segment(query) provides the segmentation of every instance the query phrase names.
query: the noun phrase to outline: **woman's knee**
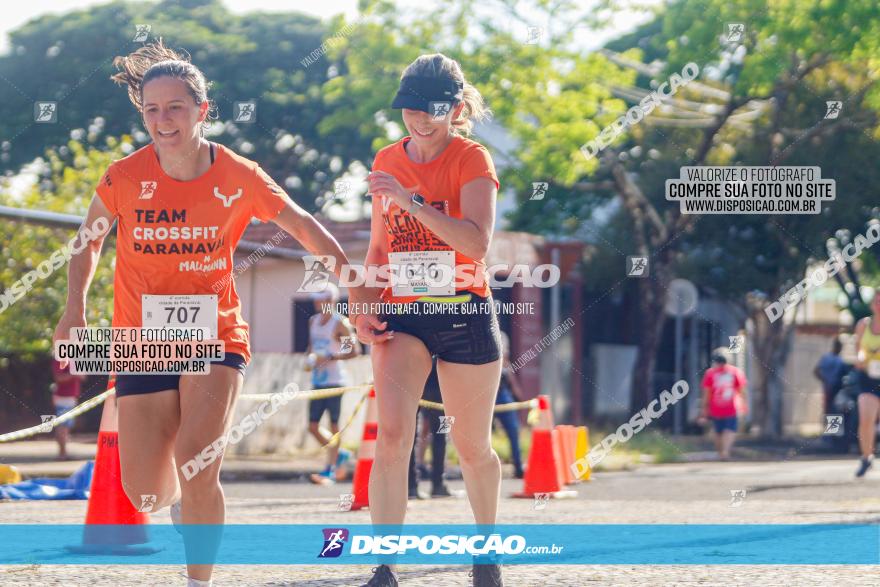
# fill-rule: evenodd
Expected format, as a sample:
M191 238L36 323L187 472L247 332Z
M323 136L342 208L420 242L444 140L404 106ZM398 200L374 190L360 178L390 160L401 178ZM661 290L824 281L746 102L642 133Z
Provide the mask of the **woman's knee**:
M377 452L384 456L395 457L402 455L408 455L412 449L414 438L414 432L411 430L407 431L405 426L396 423L392 425L380 426L377 437Z
M454 435L454 443L461 463L465 466L478 466L484 463L493 461L500 462L491 444L488 440L475 442L472 438L457 436Z

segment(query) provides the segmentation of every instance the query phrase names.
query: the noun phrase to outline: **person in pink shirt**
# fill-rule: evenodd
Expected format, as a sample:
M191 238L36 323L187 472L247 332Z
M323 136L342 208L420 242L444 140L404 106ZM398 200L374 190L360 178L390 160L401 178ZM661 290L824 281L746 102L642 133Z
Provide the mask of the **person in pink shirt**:
M702 383L703 399L700 423L704 423L710 418L714 424L716 449L722 462L728 460L735 440L738 412L744 415L748 414L747 383L744 373L736 367L728 364L727 349L722 347L714 351L712 357L712 367L706 371Z

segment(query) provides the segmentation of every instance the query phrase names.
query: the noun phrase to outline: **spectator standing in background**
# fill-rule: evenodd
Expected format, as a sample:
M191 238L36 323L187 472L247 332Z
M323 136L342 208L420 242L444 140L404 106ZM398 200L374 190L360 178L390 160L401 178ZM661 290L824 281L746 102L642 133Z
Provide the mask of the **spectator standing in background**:
M715 350L712 355L712 367L707 370L702 382L703 394L703 406L699 423L704 424L708 418L712 420L715 433L715 444L720 460L725 461L729 459L736 435L739 411L744 415L748 414L747 383L744 373L736 367L728 364L728 350L722 347Z
M53 359L52 366L54 383L53 390L53 403L56 417L59 417L77 405L81 390L81 383L86 376L71 374L69 362L63 369L57 360ZM54 428L55 437L59 447L59 453L58 458L62 460L68 460L67 445L74 420L70 419Z

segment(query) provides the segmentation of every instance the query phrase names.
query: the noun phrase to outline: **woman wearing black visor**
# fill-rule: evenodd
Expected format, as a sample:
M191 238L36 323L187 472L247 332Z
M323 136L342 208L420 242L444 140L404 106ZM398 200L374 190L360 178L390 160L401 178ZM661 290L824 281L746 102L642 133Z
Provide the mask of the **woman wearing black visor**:
M491 156L483 146L467 138L475 122L489 115L478 90L466 82L459 63L441 54L419 56L404 72L391 108L400 108L408 136L378 152L368 179L373 197L371 239L366 261L371 266L389 265L402 276L382 291L382 300L395 305L396 311L378 316L367 314L354 316L360 341L373 345L372 359L379 410L376 455L371 475L369 497L372 522L377 525L402 525L407 505L407 467L414 436L418 403L435 358L449 431L459 456L469 500L477 525L492 526L496 521L501 479L500 462L490 442L494 402L501 370L499 330L484 262L493 232L498 182ZM503 586L500 567L494 559L474 559L473 586ZM397 586L397 578L391 566L383 564L376 569L368 587Z

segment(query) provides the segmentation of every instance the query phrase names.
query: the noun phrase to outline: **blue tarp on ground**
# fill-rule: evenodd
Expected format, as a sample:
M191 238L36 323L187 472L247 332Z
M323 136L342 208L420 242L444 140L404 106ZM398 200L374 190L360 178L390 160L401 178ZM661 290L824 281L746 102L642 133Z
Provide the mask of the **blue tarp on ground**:
M67 479L37 478L13 484L0 485L0 499L23 500L59 500L88 499L94 465L94 461L89 461Z

